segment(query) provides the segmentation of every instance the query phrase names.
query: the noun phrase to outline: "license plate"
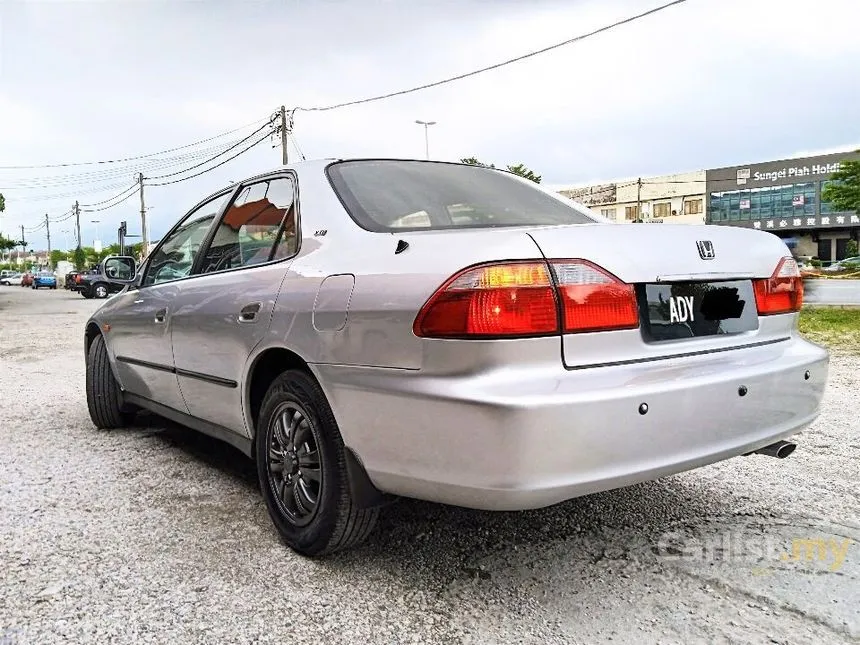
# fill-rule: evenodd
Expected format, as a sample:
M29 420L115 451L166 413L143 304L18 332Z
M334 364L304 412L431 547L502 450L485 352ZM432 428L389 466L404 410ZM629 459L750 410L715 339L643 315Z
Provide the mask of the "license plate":
M733 334L756 330L758 326L758 317L752 283L748 280L730 281L660 284L646 284L641 294L643 330L648 340L657 341L704 337L725 334Z

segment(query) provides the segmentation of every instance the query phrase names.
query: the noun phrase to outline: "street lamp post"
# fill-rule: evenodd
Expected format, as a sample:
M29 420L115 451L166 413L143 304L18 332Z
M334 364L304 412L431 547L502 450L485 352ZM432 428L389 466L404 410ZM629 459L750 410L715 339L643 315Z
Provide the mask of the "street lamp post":
M425 137L425 151L426 159L430 159L429 152L429 136L428 132L429 126L437 124L435 121L428 121L416 120L415 122L420 125L424 125Z
M91 223L95 224L95 231L96 235L95 238L96 240L100 240L98 223L99 225L100 221L101 220L91 220Z

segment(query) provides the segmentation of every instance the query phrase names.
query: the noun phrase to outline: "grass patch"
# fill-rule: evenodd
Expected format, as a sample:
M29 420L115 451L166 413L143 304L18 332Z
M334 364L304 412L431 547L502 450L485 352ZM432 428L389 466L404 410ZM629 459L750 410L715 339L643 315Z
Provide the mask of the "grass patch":
M847 309L823 308L805 308L801 310L799 321L799 328L802 333L811 340L826 346L831 349L860 353L860 309Z

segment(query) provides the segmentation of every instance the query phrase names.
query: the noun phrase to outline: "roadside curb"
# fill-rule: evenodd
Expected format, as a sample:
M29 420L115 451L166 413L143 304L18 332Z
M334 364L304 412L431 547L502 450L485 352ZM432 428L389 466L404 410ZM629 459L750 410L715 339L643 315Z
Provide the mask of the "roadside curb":
M805 309L846 309L844 310L860 309L860 304L845 304L805 303L802 308Z

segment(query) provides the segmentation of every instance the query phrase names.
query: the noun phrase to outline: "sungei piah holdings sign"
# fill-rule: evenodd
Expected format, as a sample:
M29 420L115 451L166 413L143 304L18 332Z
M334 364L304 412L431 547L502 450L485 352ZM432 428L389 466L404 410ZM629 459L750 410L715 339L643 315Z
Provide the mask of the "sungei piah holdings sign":
M822 164L784 166L777 170L762 171L758 170L754 171L749 167L739 168L736 172L736 181L738 185L769 183L769 184L784 183L794 183L779 180L790 180L808 178L825 178L841 169L841 162Z
M842 163L849 160L860 160L860 156L855 152L844 152L805 158L783 160L706 170L706 185L708 193L762 188L772 186L782 186L824 181L841 168Z

